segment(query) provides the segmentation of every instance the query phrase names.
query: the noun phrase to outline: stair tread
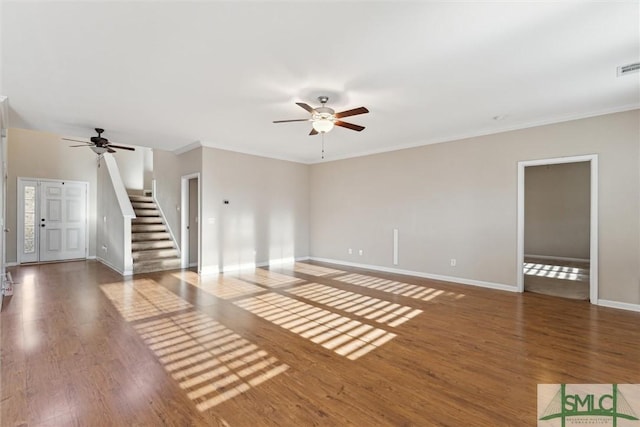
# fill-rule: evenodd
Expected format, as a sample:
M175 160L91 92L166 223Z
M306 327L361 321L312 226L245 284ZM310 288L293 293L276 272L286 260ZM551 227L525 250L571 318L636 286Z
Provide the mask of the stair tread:
M157 217L143 217L133 218L132 220L132 224L163 224L162 220L159 216Z
M130 200L130 201L141 202L154 202L154 201L153 197L149 196L135 195L128 195Z
M136 215L132 220L131 236L132 242L133 274L176 269L181 268L181 259L156 203L154 197L130 194L129 198Z

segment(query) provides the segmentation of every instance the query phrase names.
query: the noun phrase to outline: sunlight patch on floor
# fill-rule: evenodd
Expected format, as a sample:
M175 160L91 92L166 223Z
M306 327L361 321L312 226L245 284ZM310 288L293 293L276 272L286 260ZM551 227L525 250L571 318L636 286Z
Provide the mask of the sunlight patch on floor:
M186 272L180 272L172 273L173 276L203 290L205 292L222 299L231 299L264 291L265 289L232 276L227 273L213 276L208 276L200 277L197 273L188 271Z
M103 292L121 314L125 320L130 321L138 320L193 307L191 304L185 301L150 279L137 279L123 284L122 282L102 285L100 287Z
M386 331L311 305L272 292L234 302L234 304L260 317L349 359L354 360L386 343L396 337L397 335Z
M528 263L530 262L524 264L524 274L532 276L544 277L560 279L573 281L588 282L589 280L589 269L574 267L536 263Z
M422 310L359 294L315 283L311 283L286 291L292 294L329 307L342 310L381 323L394 327L399 325L422 313Z
M346 273L343 271L334 269L300 262L296 262L293 266L293 271L309 275L316 276L324 276L333 274Z
M289 367L223 325L200 313L190 312L152 321L136 324L134 327L148 346L154 352L166 369L195 404L198 410L203 411L220 404L286 371Z
M464 294L460 294L448 291L400 282L356 273L335 278L333 279L350 284L406 297L417 299L424 301L429 301L442 296L458 299L464 297Z
M233 275L243 280L249 281L267 287L275 287L303 282L304 280L287 275L274 272L261 268L239 271Z

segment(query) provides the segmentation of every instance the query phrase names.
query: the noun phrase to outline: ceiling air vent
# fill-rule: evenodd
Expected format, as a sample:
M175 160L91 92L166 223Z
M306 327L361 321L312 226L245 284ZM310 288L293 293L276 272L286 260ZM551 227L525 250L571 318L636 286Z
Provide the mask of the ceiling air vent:
M617 75L619 76L623 76L628 74L635 73L640 71L640 62L636 63L634 63L623 66L621 66L617 67Z

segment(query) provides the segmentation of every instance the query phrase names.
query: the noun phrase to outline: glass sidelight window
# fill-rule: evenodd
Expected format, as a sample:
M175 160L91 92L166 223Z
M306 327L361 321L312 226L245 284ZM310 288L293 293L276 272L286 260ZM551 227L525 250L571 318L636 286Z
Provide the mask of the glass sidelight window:
M23 231L24 235L23 240L23 254L34 254L36 249L36 187L32 185L25 185L23 190L24 210L24 226Z

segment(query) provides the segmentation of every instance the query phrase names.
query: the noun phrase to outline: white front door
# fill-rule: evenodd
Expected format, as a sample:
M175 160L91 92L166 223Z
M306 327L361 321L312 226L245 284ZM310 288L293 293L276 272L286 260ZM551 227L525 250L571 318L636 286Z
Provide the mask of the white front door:
M87 250L87 192L88 184L84 182L78 182L43 180L27 180L19 179L19 229L18 238L19 262L57 261L82 258L86 258Z

